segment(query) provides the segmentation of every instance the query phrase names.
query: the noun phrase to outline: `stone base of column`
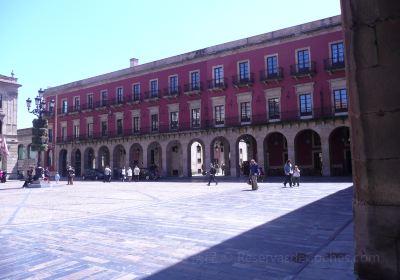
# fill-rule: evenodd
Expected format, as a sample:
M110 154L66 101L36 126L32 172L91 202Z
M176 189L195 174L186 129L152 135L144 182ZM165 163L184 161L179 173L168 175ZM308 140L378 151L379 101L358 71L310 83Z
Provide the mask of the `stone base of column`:
M32 182L32 183L28 185L28 188L43 188L50 187L51 185L47 180L39 179Z

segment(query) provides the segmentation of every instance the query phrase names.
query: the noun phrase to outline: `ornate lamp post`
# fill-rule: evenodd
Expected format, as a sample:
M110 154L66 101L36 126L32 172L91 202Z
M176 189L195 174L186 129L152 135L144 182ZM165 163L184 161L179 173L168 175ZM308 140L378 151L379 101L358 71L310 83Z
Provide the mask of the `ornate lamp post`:
M34 98L35 104L34 102L35 107L31 110L32 101L29 97L26 101L28 112L34 114L39 118L33 120L33 126L32 135L33 133L32 142L32 146L31 144L32 149L38 151L38 156L37 167L41 166L40 165L41 159L41 151L47 151L48 134L47 125L47 121L43 117L45 113L50 112L54 106L54 100L50 100L47 108L46 109L47 102L43 99L44 90L40 89L37 96Z

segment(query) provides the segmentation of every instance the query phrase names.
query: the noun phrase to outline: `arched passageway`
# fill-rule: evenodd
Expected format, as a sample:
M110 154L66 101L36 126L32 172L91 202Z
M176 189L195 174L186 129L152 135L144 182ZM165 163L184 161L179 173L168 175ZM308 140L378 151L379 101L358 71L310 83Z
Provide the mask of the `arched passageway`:
M183 164L182 158L183 150L181 145L179 141L176 140L169 142L166 148L167 165L166 168L167 172L167 176L183 176Z
M266 174L270 176L280 176L284 175L283 168L284 164L288 158L287 144L287 140L285 136L281 133L277 132L269 133L264 140L265 162Z
M242 174L240 175L248 176L249 174L250 160L253 159L257 162L258 161L257 150L257 144L256 140L253 136L248 134L244 134L237 138L236 145L237 156L236 160L237 164L237 174Z
M163 168L162 161L162 150L161 145L157 142L153 142L148 146L147 153L147 159L148 165L147 167L151 169L151 170L159 175L163 174L162 173Z
M110 166L110 154L109 149L105 146L103 146L99 149L98 154L98 169L103 170L106 166Z
M230 146L229 141L225 138L221 136L214 139L211 143L210 150L211 160L216 166L217 171L216 175L230 175L230 168L231 164L230 155ZM208 171L210 166L209 167L210 163L204 163L206 171Z
M189 173L188 171L189 176L198 176L203 175L203 172L207 171L206 166L204 162L204 154L205 148L204 150L205 145L202 141L198 139L194 139L189 143L188 148L188 161Z
M82 176L81 175L81 153L79 149L75 149L71 154L71 165L74 169L75 171L75 175L78 177Z
M130 148L129 153L129 166L133 169L136 165L140 168L144 167L143 164L143 150L142 146L138 143L134 143Z
M63 149L59 151L59 162L58 166L59 170L58 169L60 176L61 176L65 177L67 174L67 150Z
M333 176L348 176L352 174L351 156L350 141L350 132L348 127L341 127L334 129L331 133L329 137L330 162L331 174Z
M121 170L123 167L128 168L124 165L126 165L126 153L125 149L122 145L118 145L114 148L113 155L113 177L115 178L119 178L121 173Z
M93 148L87 148L84 152L84 170L93 169L95 168L95 159L96 161L95 154Z
M302 175L322 175L322 159L321 140L319 134L314 131L315 130L308 129L298 132L295 138L295 160L291 159L294 164L298 165L301 171Z

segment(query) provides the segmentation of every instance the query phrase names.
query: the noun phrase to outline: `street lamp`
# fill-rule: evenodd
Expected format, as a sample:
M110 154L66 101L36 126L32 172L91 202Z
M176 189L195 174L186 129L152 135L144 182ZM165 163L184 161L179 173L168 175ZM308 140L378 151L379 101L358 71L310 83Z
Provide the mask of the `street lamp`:
M44 89L40 89L37 96L34 98L35 102L34 107L31 111L32 101L29 97L26 101L27 108L29 113L36 115L38 119L33 121L33 129L35 132L32 139L33 141L38 143L33 143L38 151L38 159L37 166L40 167L41 157L41 150L43 149L42 145L47 145L47 140L42 142L42 137L44 136L40 130L40 129L45 128L47 129L47 125L44 125L43 115L48 112L49 112L53 109L55 104L54 100L50 100L48 104L48 108L46 108L47 102L43 99ZM47 133L45 135L47 138Z

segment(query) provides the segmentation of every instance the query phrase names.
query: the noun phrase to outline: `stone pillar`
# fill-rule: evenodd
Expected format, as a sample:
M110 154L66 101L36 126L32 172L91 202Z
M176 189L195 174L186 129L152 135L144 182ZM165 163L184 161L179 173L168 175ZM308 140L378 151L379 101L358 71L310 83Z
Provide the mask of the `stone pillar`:
M322 158L322 175L325 176L329 176L331 175L330 168L330 154L329 139L329 135L320 135L321 142Z
M209 170L211 159L211 148L210 146L211 144L208 138L204 139L204 148L203 146L204 152L204 163L203 161L204 166L204 170L207 171Z
M162 177L166 177L167 175L167 144L165 142L161 142L160 144L161 146L161 150L162 166L161 175Z
M288 160L289 158L294 165L296 163L295 154L295 148L294 141L295 135L288 134L287 136L285 135L286 136L287 144Z
M190 144L186 141L182 141L181 143L182 155L181 161L182 171L182 176L184 177L188 177L189 175L189 169L188 164L190 167L190 163L188 163L188 157L189 159L188 150L188 144Z
M142 143L143 154L142 155L142 162L144 163L139 162L139 167L146 168L148 165L148 143Z
M265 172L265 165L266 167L265 160L265 153L263 144L263 139L261 137L257 137L256 139L257 143L257 163L258 163L260 167L262 167Z
M234 137L230 137L232 138L228 139L230 147L230 176L235 177L237 176L238 177L240 176L240 172L237 171L238 165L238 156L236 150L236 138Z
M353 164L354 198L353 202L354 216L354 231L356 256L355 269L359 279L400 279L400 185L398 171L400 164L400 132L399 128L400 118L400 101L399 97L400 87L399 79L400 75L400 1L380 0L342 0L342 15L345 38L346 56L346 69L349 88L349 116L351 127L351 144Z

